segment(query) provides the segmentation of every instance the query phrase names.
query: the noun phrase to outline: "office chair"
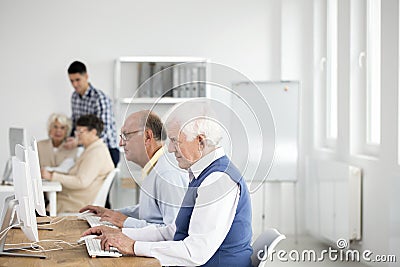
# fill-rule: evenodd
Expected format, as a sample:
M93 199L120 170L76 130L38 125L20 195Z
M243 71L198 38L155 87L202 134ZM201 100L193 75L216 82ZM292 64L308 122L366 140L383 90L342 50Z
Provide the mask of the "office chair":
M96 197L93 203L91 204L94 205L103 207L105 206L107 197L113 181L114 179L120 171L117 167L108 174L103 183L103 184L98 192ZM76 216L80 213L59 213L61 214L57 214L57 216Z
M120 170L117 168L115 168L109 173L104 181L102 186L99 191L92 205L98 206L105 207L107 197L111 187L113 181L115 177L116 177Z
M267 259L271 256L272 252L272 251L281 240L286 239L286 236L280 233L275 229L273 228L269 228L260 235L255 241L252 245L253 251L253 253L251 257L252 265L255 267L264 267L266 263L266 259ZM261 256L263 260L261 261L258 256ZM263 253L259 253L262 249Z

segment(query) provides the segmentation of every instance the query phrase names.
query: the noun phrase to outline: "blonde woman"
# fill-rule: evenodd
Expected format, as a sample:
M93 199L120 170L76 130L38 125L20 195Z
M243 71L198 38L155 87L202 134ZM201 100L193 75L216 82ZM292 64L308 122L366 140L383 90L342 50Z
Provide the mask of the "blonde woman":
M72 122L66 115L62 114L52 113L49 118L47 124L48 134L49 138L38 142L38 151L39 155L40 167L55 167L60 165L65 159L70 158L75 158L77 154L77 148L73 149L65 149L63 145L66 139L70 134L72 126Z

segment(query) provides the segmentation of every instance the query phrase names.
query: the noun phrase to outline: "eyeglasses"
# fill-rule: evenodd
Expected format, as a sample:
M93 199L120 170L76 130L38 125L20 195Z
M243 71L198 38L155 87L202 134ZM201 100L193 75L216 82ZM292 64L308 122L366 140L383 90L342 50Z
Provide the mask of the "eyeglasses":
M125 142L129 140L129 135L133 135L140 132L143 132L143 130L138 130L134 131L125 133L121 133L120 136L121 140L123 140Z
M75 129L74 134L77 135L84 134L82 133L89 131L86 129L78 129L80 130L76 130Z

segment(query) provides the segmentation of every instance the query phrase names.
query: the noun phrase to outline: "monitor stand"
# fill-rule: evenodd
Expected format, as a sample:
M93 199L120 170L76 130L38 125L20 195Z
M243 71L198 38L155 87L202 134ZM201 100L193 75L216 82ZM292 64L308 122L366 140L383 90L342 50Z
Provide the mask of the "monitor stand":
M1 220L1 229L0 231L1 233L10 226L13 220L15 213L15 208L18 204L18 200L16 200L14 195L6 198L5 201L2 215ZM7 232L2 234L2 237L0 241L0 256L4 256L25 257L29 257L45 259L46 257L45 255L41 255L25 254L10 252L22 249L27 249L32 248L31 246L16 248L4 249L6 239L7 235Z

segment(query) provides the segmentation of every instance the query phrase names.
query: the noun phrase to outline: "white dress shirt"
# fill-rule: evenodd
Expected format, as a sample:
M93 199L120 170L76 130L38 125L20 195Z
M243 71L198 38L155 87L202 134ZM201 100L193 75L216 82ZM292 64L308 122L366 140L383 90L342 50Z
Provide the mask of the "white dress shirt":
M190 221L188 232L188 237L181 241L172 241L174 236L176 227L174 223L163 227L149 226L141 229L123 228L122 232L134 240L136 240L134 251L136 255L141 256L154 257L158 259L162 265L196 266L204 264L210 259L221 245L230 229L234 219L240 195L240 187L226 174L222 172L214 172L207 176L197 190L197 196L196 201ZM197 179L201 172L215 160L225 155L223 148L219 148L206 155L191 166L190 170L194 175L194 179Z

